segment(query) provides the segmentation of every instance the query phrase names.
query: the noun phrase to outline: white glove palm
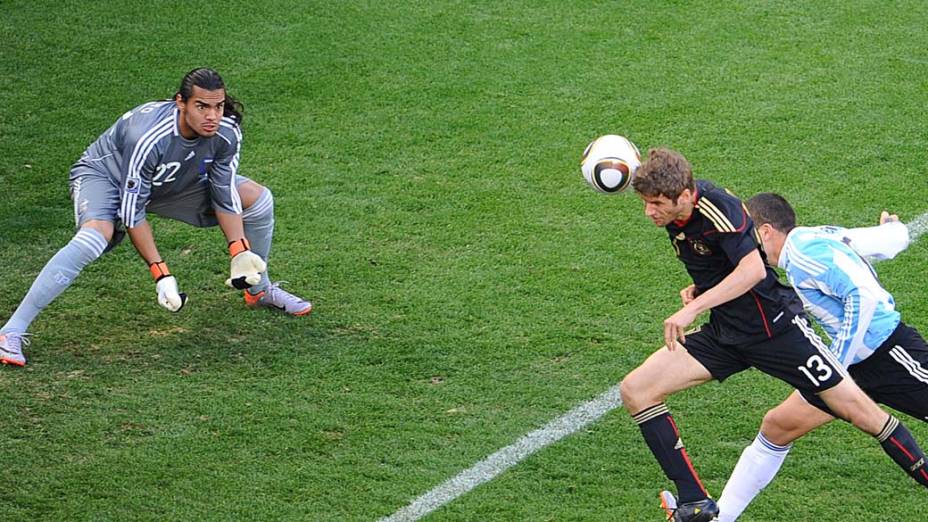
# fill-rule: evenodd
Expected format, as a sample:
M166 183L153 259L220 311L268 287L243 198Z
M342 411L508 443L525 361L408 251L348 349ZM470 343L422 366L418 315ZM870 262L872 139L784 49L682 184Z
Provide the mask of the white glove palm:
M260 282L262 273L266 271L266 263L260 257L249 250L245 250L235 255L231 260L231 277L226 280L226 284L231 287L238 289L246 289Z
M172 276L166 276L157 281L156 286L158 297L158 301L160 305L172 312L177 312L184 306L187 300L187 295L184 293L179 293L176 279Z

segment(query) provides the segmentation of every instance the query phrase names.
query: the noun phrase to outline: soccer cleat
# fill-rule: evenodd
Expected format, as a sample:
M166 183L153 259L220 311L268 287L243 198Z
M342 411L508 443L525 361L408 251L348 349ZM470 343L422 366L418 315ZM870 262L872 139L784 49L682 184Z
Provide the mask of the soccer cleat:
M29 341L24 334L10 332L5 334L0 334L0 363L7 365L11 365L24 367L26 363L26 359L22 352L22 344L28 345Z
M263 307L276 309L288 314L296 316L303 316L311 313L313 306L311 302L302 299L280 288L280 283L272 283L266 290L262 291L255 295L250 294L247 290L244 293L244 298L247 305L253 307Z
M676 522L710 522L718 520L719 509L715 501L710 498L705 499L678 505L676 497L670 491L662 491L660 495L661 497L661 506L664 510L667 516L666 520Z

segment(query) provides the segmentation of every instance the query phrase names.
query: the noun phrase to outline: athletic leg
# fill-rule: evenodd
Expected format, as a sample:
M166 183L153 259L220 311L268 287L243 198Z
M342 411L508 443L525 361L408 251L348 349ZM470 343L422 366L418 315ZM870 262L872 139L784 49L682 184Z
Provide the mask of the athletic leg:
M718 502L720 510L719 521L724 522L733 522L740 516L752 500L771 482L778 472L790 450L793 442L805 434L835 418L806 402L799 393L794 391L785 401L767 413L762 422L761 428L752 444L746 447L727 482Z
M681 504L708 498L708 494L702 484L683 445L678 428L664 402L672 393L704 383L712 379L710 372L685 350L679 348L671 352L665 347L654 353L643 363L624 378L620 386L623 405L639 426L646 442L668 478L675 483Z
M274 203L273 196L270 190L252 181L248 180L237 185L244 211L242 215L245 235L251 245L251 250L266 262L268 262L272 241L275 221L274 216ZM264 272L260 282L248 290L253 296L268 289L270 283L268 271Z
M243 207L243 222L245 235L251 246L251 250L269 264L268 260L274 231L274 199L270 190L248 179L237 184ZM245 291L245 302L250 305L276 309L295 316L309 315L313 308L312 303L284 290L276 283L271 282L266 270L260 282Z
M25 296L11 317L0 329L0 363L24 366L26 361L21 349L26 332L39 313L70 285L86 265L101 256L114 236L114 225L119 205L119 191L109 180L86 168L77 167L71 171L69 188L74 207L75 224L78 228L74 237L48 261L36 278Z
M100 222L91 222L80 228L73 238L48 261L33 283L30 289L12 316L0 330L3 333L24 333L35 318L47 305L70 285L84 267L101 255L112 235L113 223ZM105 232L101 233L102 228Z
M796 327L785 330L773 339L745 348L745 354L758 369L785 381L804 394L817 395L834 415L851 423L860 430L876 437L887 454L912 477L924 486L928 488L928 473L924 468L924 454L905 426L877 406L848 375L847 371L828 349L803 316L796 316L790 322Z
M925 467L925 454L904 424L878 407L851 379L845 379L841 384L819 394L830 409L840 417L852 423L855 427L876 437L884 450L906 473L923 486L928 488L928 471Z
M27 293L13 314L0 330L0 363L24 366L26 361L22 351L22 340L29 326L44 308L69 287L85 266L99 257L104 251L113 232L113 223L101 221L90 221L80 228L70 241L51 258L37 276Z

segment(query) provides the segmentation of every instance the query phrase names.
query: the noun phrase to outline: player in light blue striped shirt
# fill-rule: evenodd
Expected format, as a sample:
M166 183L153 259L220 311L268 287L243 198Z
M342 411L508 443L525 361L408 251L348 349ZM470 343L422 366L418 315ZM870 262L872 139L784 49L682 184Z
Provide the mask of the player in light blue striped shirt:
M917 331L903 323L892 296L881 285L868 259L878 260L892 258L907 247L909 240L908 228L895 216L883 211L880 226L854 229L831 226L795 227L795 214L787 201L776 194L758 194L747 203L770 262L782 268L810 314L816 318L832 340L830 350L848 370L856 383L876 401L923 420L928 420L928 345ZM775 476L795 440L835 418L819 397L796 391L780 405L767 413L755 441L745 449L719 500L721 522L735 521L751 501ZM921 485L928 485L928 474L922 456L902 452L891 457ZM889 448L903 445L898 434L886 434Z
M871 266L851 245L857 246L848 229L832 226L794 228L788 235L779 256L778 266L784 269L790 282L801 298L808 312L815 317L832 340L830 349L845 366L861 362L879 348L900 323L900 315L896 310L892 295L882 288ZM897 236L895 242L906 246L908 238L906 227L897 221L887 223L882 227L888 237Z

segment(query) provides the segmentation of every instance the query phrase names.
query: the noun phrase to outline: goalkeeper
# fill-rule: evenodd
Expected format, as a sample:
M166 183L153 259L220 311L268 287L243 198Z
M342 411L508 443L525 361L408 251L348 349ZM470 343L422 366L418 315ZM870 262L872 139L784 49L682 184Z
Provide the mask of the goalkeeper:
M22 351L27 329L37 315L71 284L83 268L128 236L151 271L159 305L175 313L188 301L155 245L147 214L155 214L200 227L219 226L226 238L232 263L227 285L244 291L244 300L249 306L273 308L295 316L310 314L313 304L285 291L269 280L266 268L274 227L274 204L270 190L238 174L241 139L242 105L226 93L222 77L212 69L198 68L185 75L173 99L146 103L124 114L86 150L70 171L70 191L77 229L73 238L46 263L17 309L0 330L0 362L18 366L27 364Z

